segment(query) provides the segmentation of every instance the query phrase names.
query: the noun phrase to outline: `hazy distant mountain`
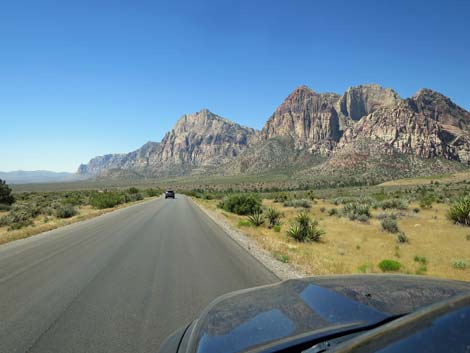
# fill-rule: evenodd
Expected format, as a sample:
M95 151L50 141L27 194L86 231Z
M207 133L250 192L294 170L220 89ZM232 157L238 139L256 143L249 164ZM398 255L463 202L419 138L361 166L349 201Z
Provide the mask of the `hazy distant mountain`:
M332 169L341 174L340 166L347 166L349 173L362 169L376 173L378 169L384 175L394 175L394 171L405 170L410 175L437 172L444 172L470 166L470 113L459 107L444 95L428 89L419 90L412 98L403 99L392 89L373 84L350 87L343 95L332 93L317 93L305 86L301 86L293 91L269 118L261 131L241 126L205 110L181 117L171 131L167 133L161 142L149 142L138 150L127 154L109 155L94 158L88 164L79 166L78 173L83 176L135 175L145 177L214 173L219 175L236 174L261 174L274 170L284 170L292 174L304 170L303 175L329 175ZM449 163L434 162L435 159L449 160Z
M34 171L27 171L17 170L19 171L4 172L0 172L0 179L5 180L10 184L16 184L39 183L60 182L64 182L78 180L84 178L79 175L75 173L59 172L55 172L42 170Z

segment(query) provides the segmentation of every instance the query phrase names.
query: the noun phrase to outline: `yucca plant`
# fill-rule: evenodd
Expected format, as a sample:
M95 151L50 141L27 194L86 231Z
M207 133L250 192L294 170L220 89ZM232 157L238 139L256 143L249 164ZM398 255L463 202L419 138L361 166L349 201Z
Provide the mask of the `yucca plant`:
M265 213L265 216L268 221L268 227L271 228L275 226L280 224L280 218L282 217L282 213L275 208L271 207L267 209Z
M302 212L297 215L294 222L287 231L287 235L298 241L302 242L319 241L325 233L323 230L318 227L318 221L312 220L309 214L305 212Z
M470 226L470 196L466 196L461 198L452 204L448 212L448 218L455 222L463 225Z
M252 214L248 216L248 221L253 225L257 227L263 224L264 223L264 219L261 211L259 210L257 210L252 213Z

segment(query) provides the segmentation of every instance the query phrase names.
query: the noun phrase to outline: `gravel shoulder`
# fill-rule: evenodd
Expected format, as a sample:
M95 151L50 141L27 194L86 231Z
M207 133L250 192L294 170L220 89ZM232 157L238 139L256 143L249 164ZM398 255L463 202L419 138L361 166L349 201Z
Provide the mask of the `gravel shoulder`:
M290 264L281 262L275 259L270 252L262 248L255 240L250 238L229 224L222 215L207 208L202 204L191 198L191 201L196 205L210 218L216 223L236 242L253 256L282 280L283 280L307 277L307 275Z

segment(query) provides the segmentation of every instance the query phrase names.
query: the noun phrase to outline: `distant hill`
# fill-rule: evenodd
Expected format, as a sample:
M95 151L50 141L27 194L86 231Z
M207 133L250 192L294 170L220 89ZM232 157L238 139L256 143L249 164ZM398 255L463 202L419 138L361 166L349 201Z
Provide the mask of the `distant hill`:
M404 175L412 176L459 171L470 167L470 113L458 106L445 96L429 89L421 89L414 96L404 99L391 89L375 84L368 84L349 88L343 94L331 93L318 93L305 86L298 87L285 99L268 119L261 131L248 128L216 115L205 109L197 113L182 116L160 142L149 142L136 151L125 154L112 154L94 158L88 163L80 166L77 173L85 177L115 177L152 178L166 176L203 175L259 175L280 171L296 178L319 179L340 179L346 176L361 181L380 182Z
M83 179L83 177L75 173L59 172L55 172L42 170L32 171L27 171L17 170L19 171L3 172L0 171L0 179L5 180L9 184L17 184L40 183L63 182Z

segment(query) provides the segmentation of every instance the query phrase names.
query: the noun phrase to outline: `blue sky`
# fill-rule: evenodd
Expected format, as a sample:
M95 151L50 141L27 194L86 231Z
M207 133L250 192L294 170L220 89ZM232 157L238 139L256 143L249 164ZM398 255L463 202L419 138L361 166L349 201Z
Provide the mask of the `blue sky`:
M75 171L78 165L97 155L135 150L148 140L159 141L182 114L199 111L203 106L220 115L245 125L260 128L272 112L295 87L304 84L319 92L332 91L340 93L350 86L372 82L396 89L401 96L408 97L422 87L432 88L443 93L466 109L470 109L470 1L368 1L262 0L232 1L221 0L201 1L125 1L87 0L0 1L0 120L2 128L0 170L36 170Z

